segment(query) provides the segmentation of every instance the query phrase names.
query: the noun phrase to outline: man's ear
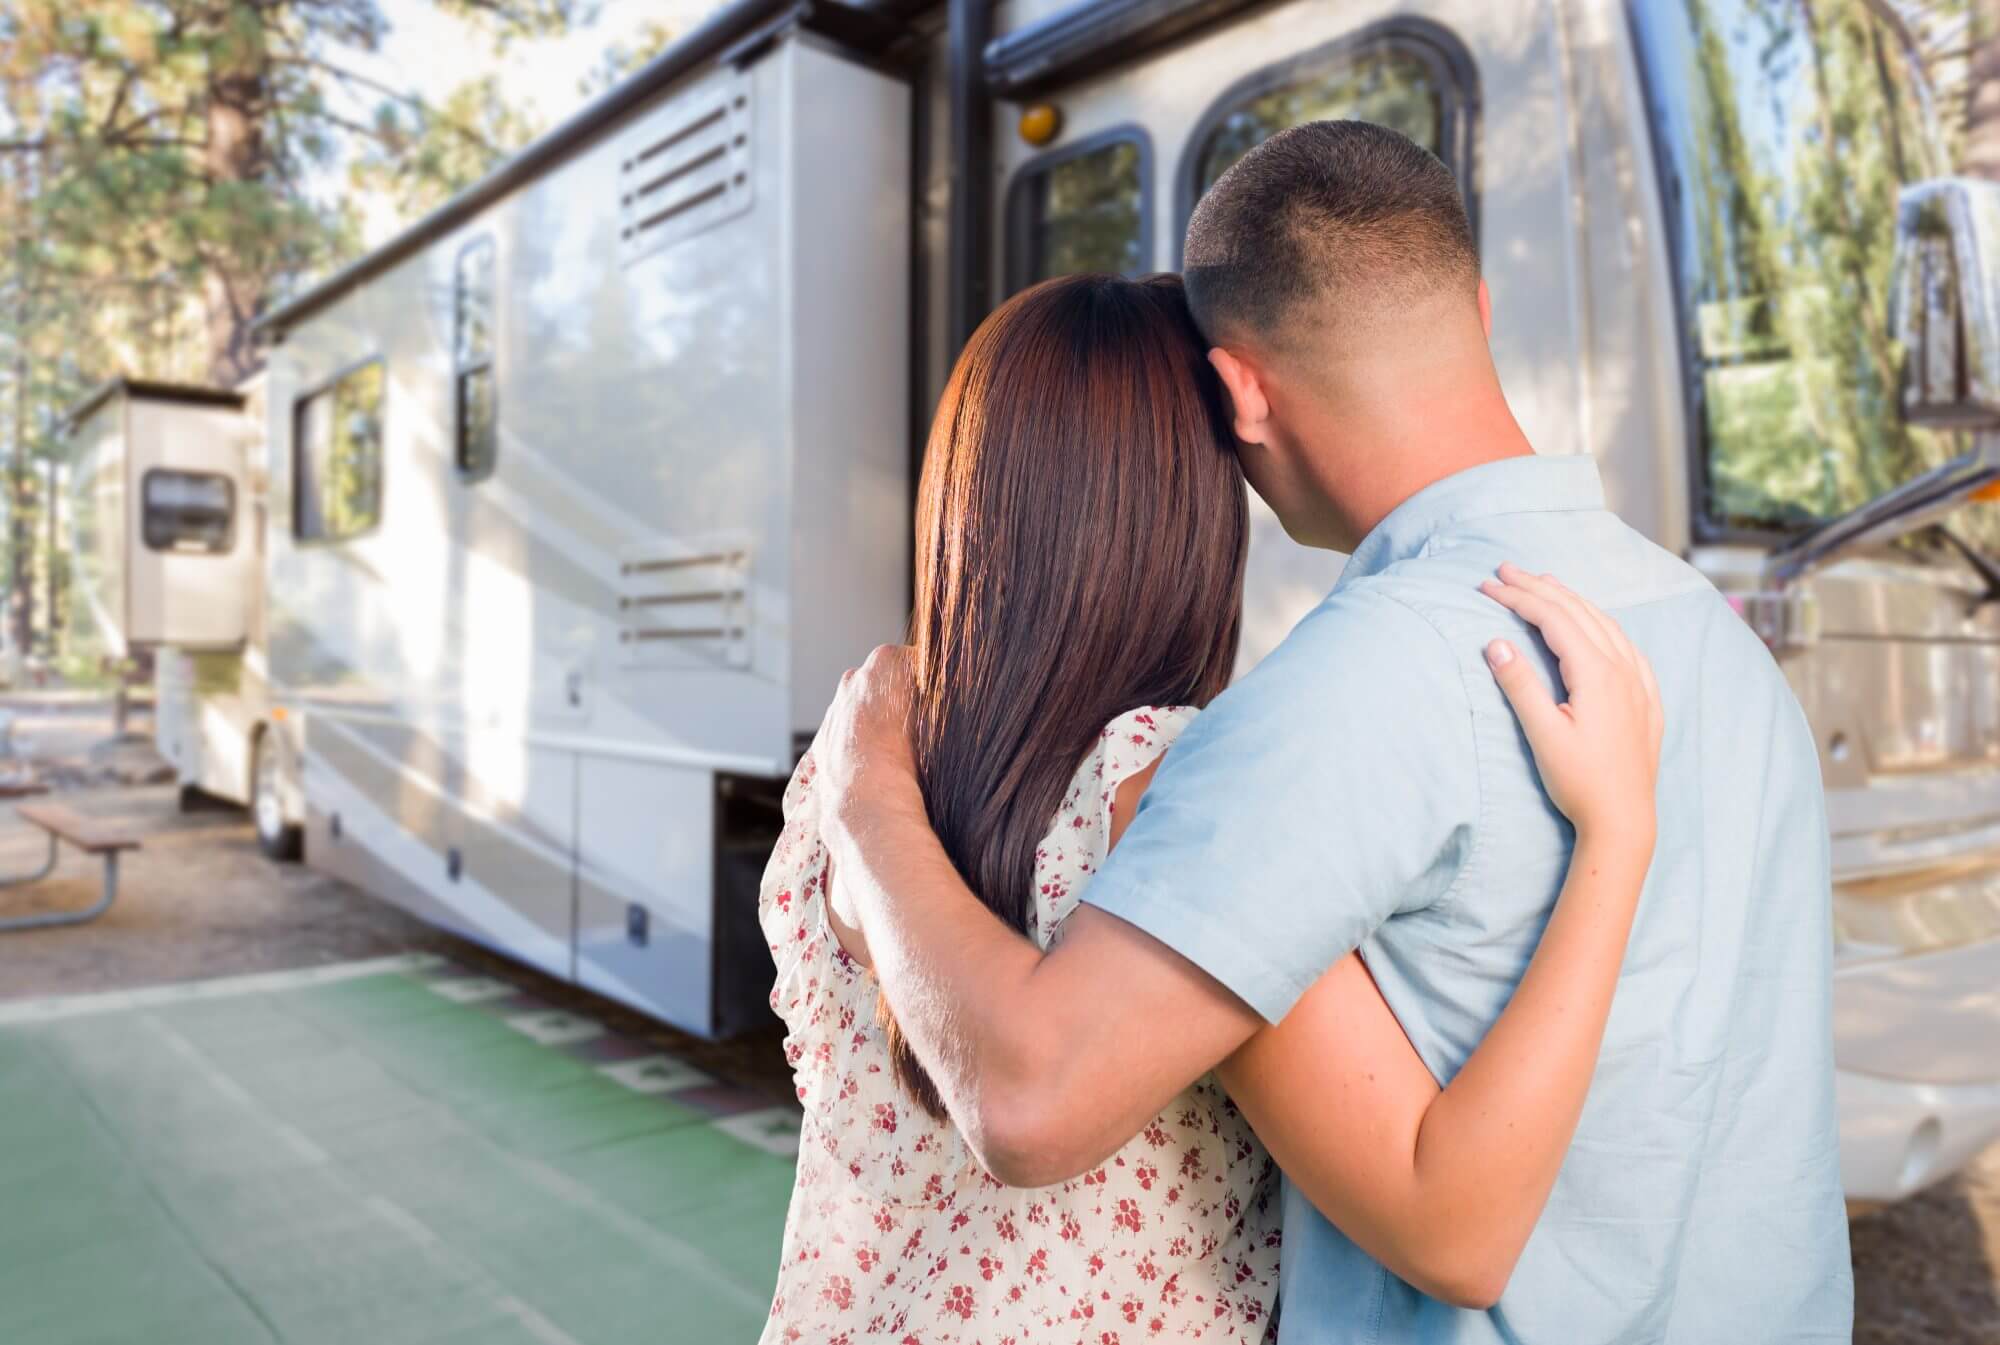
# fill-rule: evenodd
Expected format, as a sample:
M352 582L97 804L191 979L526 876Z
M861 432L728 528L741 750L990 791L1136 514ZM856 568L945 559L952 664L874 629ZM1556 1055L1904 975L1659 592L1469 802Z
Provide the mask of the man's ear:
M1486 338L1490 341L1492 329L1491 300L1487 284L1483 277L1479 283L1477 294L1482 325Z
M1258 374L1243 360L1222 347L1213 347L1208 356L1231 400L1233 428L1238 439L1246 443L1263 444L1270 438L1269 403Z

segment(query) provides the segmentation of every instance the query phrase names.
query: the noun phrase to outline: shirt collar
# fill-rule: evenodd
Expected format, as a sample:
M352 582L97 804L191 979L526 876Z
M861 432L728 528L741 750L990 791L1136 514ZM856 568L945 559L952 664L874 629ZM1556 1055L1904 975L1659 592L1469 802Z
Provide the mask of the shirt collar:
M1460 522L1506 514L1603 510L1605 498L1598 464L1585 454L1533 455L1507 458L1473 467L1439 480L1411 496L1378 523L1359 544L1346 565L1338 587L1420 554L1432 537Z

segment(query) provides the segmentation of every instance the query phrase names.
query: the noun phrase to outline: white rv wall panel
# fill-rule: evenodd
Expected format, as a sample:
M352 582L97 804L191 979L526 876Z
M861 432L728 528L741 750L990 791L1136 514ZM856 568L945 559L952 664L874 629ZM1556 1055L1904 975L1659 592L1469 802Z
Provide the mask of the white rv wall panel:
M787 151L798 204L789 214L790 396L792 599L790 690L792 729L809 737L817 728L842 672L860 662L875 644L901 641L909 609L912 496L909 443L911 89L796 43L782 57L797 66L789 87Z

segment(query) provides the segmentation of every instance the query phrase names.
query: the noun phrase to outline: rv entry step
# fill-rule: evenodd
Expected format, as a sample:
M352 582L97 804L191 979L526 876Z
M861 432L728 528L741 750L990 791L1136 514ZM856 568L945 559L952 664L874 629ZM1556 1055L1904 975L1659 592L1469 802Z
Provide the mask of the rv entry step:
M61 805L50 803L24 803L16 806L17 815L48 834L48 858L43 867L32 873L0 878L0 888L16 886L40 880L53 871L57 862L59 842L66 841L86 854L101 856L105 864L100 899L90 907L74 911L44 913L0 919L0 933L87 923L101 916L111 907L116 897L119 855L124 851L142 848L137 835L115 824L84 817Z

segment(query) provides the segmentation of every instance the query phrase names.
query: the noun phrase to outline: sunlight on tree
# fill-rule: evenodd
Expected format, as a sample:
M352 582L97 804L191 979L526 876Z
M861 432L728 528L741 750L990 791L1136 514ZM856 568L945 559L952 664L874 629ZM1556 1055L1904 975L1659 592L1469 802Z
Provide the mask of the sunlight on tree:
M0 377L10 396L0 433L10 445L11 606L16 636L25 635L27 566L38 489L31 459L55 451L59 410L111 373L231 385L259 366L251 326L280 293L355 256L361 245L359 193L377 193L406 215L426 209L483 176L542 129L488 74L436 93L393 87L367 69L391 27L379 0L12 0L0 9L0 228ZM600 0L429 0L434 10L460 21L469 39L499 54L515 43L555 38L597 17ZM328 201L314 191L342 163L354 192Z

